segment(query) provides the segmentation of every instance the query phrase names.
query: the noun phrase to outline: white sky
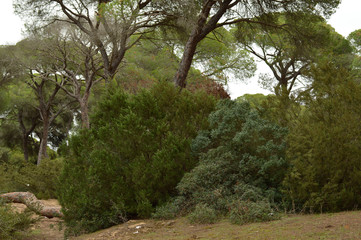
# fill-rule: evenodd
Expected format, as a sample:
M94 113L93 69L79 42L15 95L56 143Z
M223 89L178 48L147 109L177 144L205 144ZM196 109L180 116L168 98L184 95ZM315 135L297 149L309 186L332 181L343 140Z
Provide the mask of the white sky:
M342 0L342 2L334 15L329 19L328 23L332 25L336 30L339 33L346 37L353 31L361 28L361 0ZM23 24L19 17L14 15L12 7L12 0L1 0L0 7L0 45L13 44L22 39L22 32ZM247 80L247 84L241 83L229 83L229 91L233 99L246 93L261 93L268 94L269 92L259 87L257 82L257 78ZM264 72L264 67L259 66L260 71Z

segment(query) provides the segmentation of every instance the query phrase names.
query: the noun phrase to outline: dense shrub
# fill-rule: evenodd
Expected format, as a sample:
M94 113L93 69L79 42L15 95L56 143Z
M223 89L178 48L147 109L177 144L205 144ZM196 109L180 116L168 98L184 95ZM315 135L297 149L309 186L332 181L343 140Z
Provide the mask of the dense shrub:
M36 221L36 219L31 217L31 213L27 211L20 213L16 212L10 208L10 206L5 204L4 202L0 200L0 240L7 240L20 239L26 236L28 230Z
M219 215L230 215L239 222L263 220L269 219L263 215L270 213L272 207L266 208L264 203L258 210L258 202L263 202L275 204L281 202L280 185L286 172L288 165L285 159L285 143L284 138L286 130L260 118L257 112L251 109L247 102L238 103L228 100L224 100L217 105L216 111L209 115L210 130L201 132L193 142L192 146L195 154L200 158L199 164L190 172L185 175L177 187L184 200L179 207L187 212L190 208L198 211L196 206L203 206L207 203L207 209L210 208ZM250 216L241 218L234 216L240 213L240 207L237 203L251 205L256 209L243 212Z
M91 130L81 132L72 138L70 142L71 155L67 157L59 188L59 199L65 210L65 218L70 230L77 230L92 231L110 226L123 221L125 216L138 217L149 217L156 206L165 202L175 193L175 187L185 172L190 171L196 164L197 159L191 155L190 142L200 129L204 129L208 126L207 117L214 107L215 99L204 93L192 94L186 90L180 91L170 84L156 84L149 90L140 91L137 95L130 95L118 90L111 90L100 103L91 121Z
M288 156L293 167L285 179L284 186L285 192L292 204L292 208L297 211L331 211L350 210L361 207L361 118L361 86L354 82L348 72L325 64L313 73L315 79L312 92L304 96L304 101L306 109L303 115L295 122L290 134Z
M34 193L39 198L43 199L52 198L56 198L56 187L59 174L60 174L63 160L61 158L53 159L44 159L40 165L38 166L32 163L25 161L23 155L20 151L13 150L9 150L6 155L7 160L0 163L0 192L15 192L28 191Z

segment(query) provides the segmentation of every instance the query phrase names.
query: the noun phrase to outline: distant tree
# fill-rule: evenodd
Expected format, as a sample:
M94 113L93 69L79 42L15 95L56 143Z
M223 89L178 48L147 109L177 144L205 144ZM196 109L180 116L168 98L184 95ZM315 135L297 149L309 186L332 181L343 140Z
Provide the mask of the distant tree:
M84 128L90 128L89 117L89 100L93 87L101 81L106 79L103 69L101 56L97 51L96 46L85 36L83 32L76 28L76 27L61 23L52 24L52 26L44 29L44 30L39 38L42 42L38 50L39 54L50 57L52 59L49 71L53 71L53 75L59 75L59 78L50 79L70 97L78 102L81 116L81 126Z
M6 108L2 125L2 129L0 131L0 137L4 145L12 149L16 149L18 147L22 148L25 160L28 161L30 156L34 156L38 148L35 139L32 137L40 123L39 118L39 111L35 108L36 100L34 95L24 82L18 80L10 85L7 92L10 102Z
M262 18L265 14L269 14L277 12L302 12L302 11L328 15L338 6L339 0L307 1L302 0L282 1L254 1L232 0L225 0L219 1L215 0L199 1L188 1L178 0L176 1L160 1L161 7L171 16L168 20L173 21L174 25L177 23L182 23L189 26L188 35L179 67L174 79L175 84L180 87L185 87L187 75L190 68L199 43L215 30L219 28L241 22L250 22L257 23L261 25L272 25L277 26L275 22L270 22L266 19Z
M275 28L272 26L264 26L257 24L244 22L238 24L236 29L235 34L241 46L267 65L273 74L265 74L261 75L260 82L264 87L274 91L277 96L290 96L294 87L301 84L305 87L311 80L308 74L312 65L316 64L321 59L329 58L330 61L337 58L339 63L342 54L351 54L351 47L347 48L347 41L340 35L336 33L332 27L327 25L325 21L322 17L301 12L293 13L273 14L267 17L272 21L276 21L283 28Z
M45 26L54 22L60 21L77 27L100 54L101 56L104 75L108 80L112 79L116 73L119 65L122 61L127 50L136 44L142 38L144 33L149 32L163 20L162 14L151 6L152 0L128 0L118 1L108 0L104 1L90 0L76 0L72 1L66 0L16 0L14 3L16 13L24 17L31 19L29 26L31 28L37 28Z
M351 33L350 34L347 39L350 41L351 45L353 48L355 56L352 64L354 72L355 72L357 81L361 83L361 29L357 30L356 30Z
M8 46L0 46L0 72L1 70L0 77L0 88L2 87L6 84L10 82L20 75L21 75L22 71L18 66L16 60L17 59L14 59L15 46L11 45L6 45Z
M348 38L349 42L350 40L352 45L356 50L360 55L361 49L361 29L357 29L359 30L356 30L349 34Z
M40 133L38 135L40 142L37 163L39 165L42 159L48 157L47 152L49 131L51 125L54 121L72 102L64 96L60 95L61 86L66 83L60 79L62 77L52 71L52 60L47 56L39 54L38 49L42 42L35 39L27 39L18 43L16 56L25 74L23 79L32 90L36 98L37 103L36 108L38 109L42 126ZM60 82L60 84L54 84L52 80Z

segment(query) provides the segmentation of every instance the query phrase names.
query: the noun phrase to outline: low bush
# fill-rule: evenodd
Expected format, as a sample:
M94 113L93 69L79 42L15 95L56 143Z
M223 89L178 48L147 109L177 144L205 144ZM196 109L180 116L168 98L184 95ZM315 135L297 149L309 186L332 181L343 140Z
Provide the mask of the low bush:
M206 204L201 203L201 204L196 205L195 209L188 215L188 220L189 218L190 223L205 224L210 224L215 223L218 219L218 215L215 209L210 207Z
M271 206L268 201L251 201L249 200L245 201L235 200L230 206L229 218L232 223L237 224L242 224L256 222L261 222L273 220L277 219L279 216Z
M28 231L32 224L34 224L37 220L31 217L31 212L27 211L20 213L16 212L10 208L11 207L0 200L0 240L10 240L21 239L27 235Z
M178 197L179 198L175 198L169 201L165 204L158 206L155 211L152 215L153 218L158 219L168 220L169 219L173 219L179 216L180 208L180 203L183 202L183 199Z
M56 187L59 175L61 171L63 161L61 158L55 159L44 159L42 163L38 166L32 163L25 162L22 153L14 150L8 153L8 160L0 165L0 186L1 192L19 192L28 191L34 193L39 198L43 199L52 198L56 198Z

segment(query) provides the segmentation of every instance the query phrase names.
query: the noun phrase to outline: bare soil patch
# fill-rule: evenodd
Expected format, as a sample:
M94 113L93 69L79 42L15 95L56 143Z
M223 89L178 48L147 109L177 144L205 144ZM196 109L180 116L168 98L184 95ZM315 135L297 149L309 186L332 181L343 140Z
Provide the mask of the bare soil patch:
M63 222L60 218L49 218L41 216L40 218L37 214L33 214L34 219L35 218L39 218L40 220L31 228L31 232L30 235L24 240L62 240L64 239L64 235ZM46 206L56 206L56 207L60 206L57 200L53 199L48 199L50 200L39 200ZM24 204L18 203L11 203L11 205L15 210L16 211L23 211L27 208Z

